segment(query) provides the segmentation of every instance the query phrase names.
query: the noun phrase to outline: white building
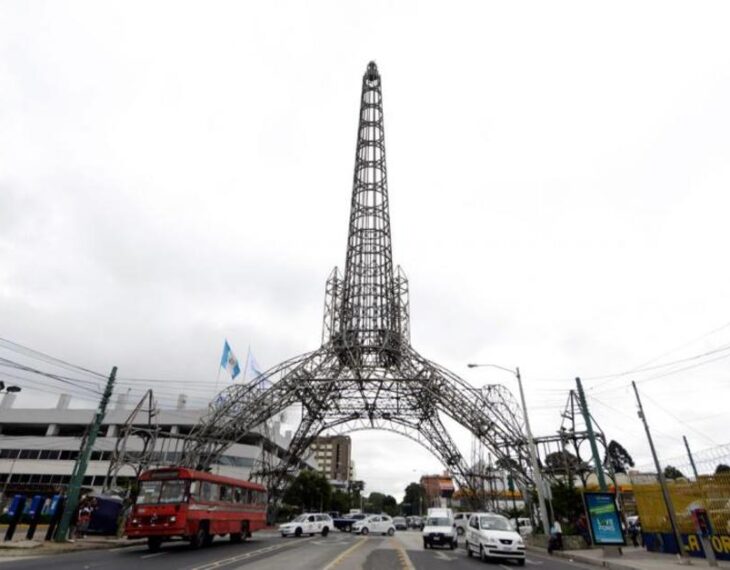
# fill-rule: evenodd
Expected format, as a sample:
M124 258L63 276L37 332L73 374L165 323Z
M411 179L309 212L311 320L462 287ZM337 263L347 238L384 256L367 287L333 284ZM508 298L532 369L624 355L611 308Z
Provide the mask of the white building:
M85 431L93 419L94 409L70 408L71 398L65 394L60 396L55 408L14 408L15 394L5 394L0 404L0 485L4 495L22 492L54 493L63 489L69 482ZM255 433L250 434L242 441L230 446L212 467L213 472L240 479L248 479L253 468L259 469L263 457L267 454L270 464L276 464L275 456L282 457L291 438L291 432L280 434L281 424L272 420L267 438ZM92 452L83 485L98 491L103 488L120 429L126 422L132 409L121 395L107 412ZM180 396L177 409L160 410L155 419L162 432L185 435L195 426L206 410L185 408L185 396ZM183 444L180 438L158 437L154 462L159 465L174 464ZM129 466L119 472L118 484L123 487L135 473ZM126 446L130 452L143 450L142 440L130 438ZM312 459L304 459L298 467L317 468ZM140 421L147 420L140 415Z

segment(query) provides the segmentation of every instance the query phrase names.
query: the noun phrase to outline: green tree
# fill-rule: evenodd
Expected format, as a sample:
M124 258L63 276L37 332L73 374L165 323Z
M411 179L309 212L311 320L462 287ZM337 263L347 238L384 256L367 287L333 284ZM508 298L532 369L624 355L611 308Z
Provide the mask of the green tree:
M569 524L577 520L580 514L584 512L583 504L581 495L572 484L560 481L551 486L553 510L556 518L567 520ZM563 532L567 534L567 529L563 525Z
M303 470L293 480L286 491L283 498L284 503L291 505L299 506L302 510L311 511L329 510L332 494L332 488L324 474L317 471L309 470Z
M391 516L396 516L399 511L396 498L392 496L386 495L383 500L383 512L384 512Z
M338 489L334 489L332 494L330 504L329 510L336 511L342 514L348 513L351 508L351 495L344 491Z
M374 513L379 513L383 512L384 508L384 502L386 495L382 493L378 492L371 492L368 497L366 501L366 511Z
M664 470L664 477L668 479L674 479L685 478L684 474L680 470L675 467L671 465L667 465Z
M402 505L403 507L404 513L411 515L420 514L421 510L427 505L426 492L424 487L420 483L412 482L406 487Z
M730 467L726 464L718 464L715 471L715 475L724 474L730 473Z
M607 468L610 465L615 473L626 473L629 467L634 467L635 464L633 459L626 449L621 444L614 440L611 440L607 446L606 455L604 459L604 464Z

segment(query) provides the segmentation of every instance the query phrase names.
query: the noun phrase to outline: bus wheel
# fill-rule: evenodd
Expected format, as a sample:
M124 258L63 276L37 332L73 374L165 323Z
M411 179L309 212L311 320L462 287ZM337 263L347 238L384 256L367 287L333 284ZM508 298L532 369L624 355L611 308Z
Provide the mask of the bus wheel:
M240 533L230 533L230 541L233 543L238 543L242 542L243 538L243 534L239 532Z
M190 543L191 548L198 549L205 545L206 545L208 535L206 526L200 525L194 535L191 536Z
M157 552L160 550L162 542L162 537L148 537L148 547L149 551L153 552Z

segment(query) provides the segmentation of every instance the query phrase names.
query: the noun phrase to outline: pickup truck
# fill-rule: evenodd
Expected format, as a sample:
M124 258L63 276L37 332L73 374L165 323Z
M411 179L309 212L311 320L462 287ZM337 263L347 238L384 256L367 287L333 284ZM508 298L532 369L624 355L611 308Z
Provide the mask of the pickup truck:
M367 517L368 515L362 513L358 513L337 518L333 519L333 523L335 527L341 531L346 532L351 532L354 523Z

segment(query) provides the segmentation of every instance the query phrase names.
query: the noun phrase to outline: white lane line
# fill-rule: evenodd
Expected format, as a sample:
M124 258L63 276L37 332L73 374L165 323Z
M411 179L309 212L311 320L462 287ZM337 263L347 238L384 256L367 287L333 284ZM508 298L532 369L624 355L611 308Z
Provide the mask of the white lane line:
M298 545L304 544L313 540L311 537L307 539L294 539L289 542L278 543L264 548L244 553L240 555L210 562L202 565L191 568L190 570L211 570L218 568L262 554L281 550L285 548L289 548L293 545L300 544Z
M167 554L167 552L157 552L159 553L154 553L141 556L140 558L142 559L146 559L155 557Z

